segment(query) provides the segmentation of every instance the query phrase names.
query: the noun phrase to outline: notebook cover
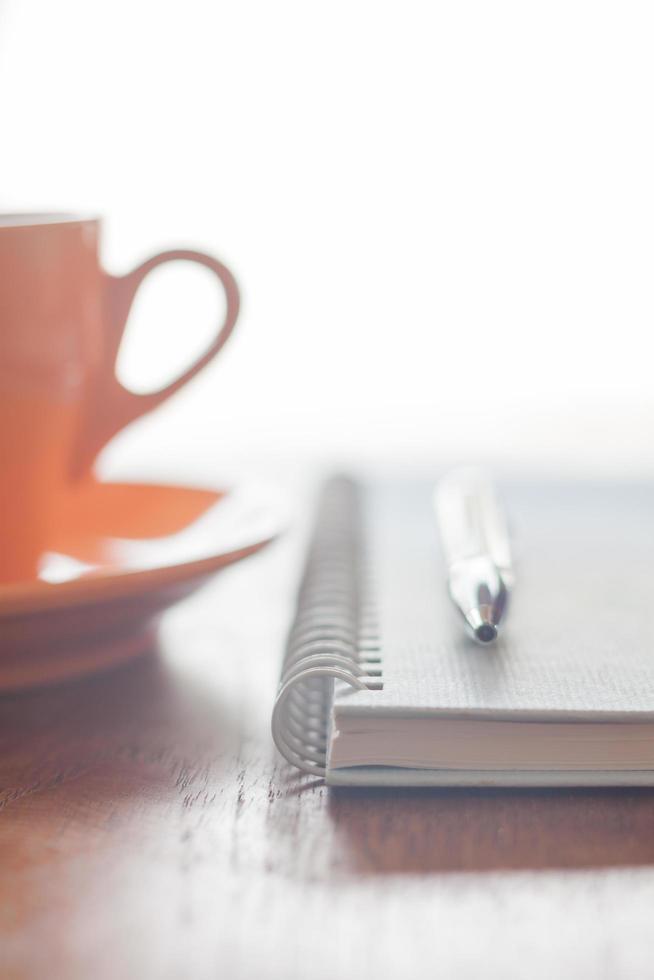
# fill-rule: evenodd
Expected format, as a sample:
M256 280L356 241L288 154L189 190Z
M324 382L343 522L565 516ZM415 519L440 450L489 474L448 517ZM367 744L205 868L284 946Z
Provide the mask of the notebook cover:
M337 684L332 717L335 728L344 714L383 716L447 715L517 720L654 720L654 489L648 485L556 483L498 485L510 526L516 581L509 614L499 642L491 648L477 646L465 635L462 624L447 595L445 569L432 510L433 484L383 484L363 489L363 513L375 582L384 684L382 691L355 691ZM372 767L328 771L328 782L392 785L591 785L653 783L653 772L534 773L430 771Z
M495 787L518 788L630 786L654 786L654 770L628 771L510 771L502 770L492 771L416 769L393 767L370 766L328 769L325 782L333 786L424 787Z

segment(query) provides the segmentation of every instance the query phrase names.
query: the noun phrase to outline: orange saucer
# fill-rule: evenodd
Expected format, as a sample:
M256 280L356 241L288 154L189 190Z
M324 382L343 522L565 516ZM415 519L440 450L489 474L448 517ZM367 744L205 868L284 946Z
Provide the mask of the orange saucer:
M197 589L215 571L257 552L281 531L281 514L264 490L217 491L165 485L87 483L71 500L50 543L45 547L31 576L11 581L11 569L4 569L0 585L0 692L44 684L88 673L131 658L151 648L157 621L162 611Z

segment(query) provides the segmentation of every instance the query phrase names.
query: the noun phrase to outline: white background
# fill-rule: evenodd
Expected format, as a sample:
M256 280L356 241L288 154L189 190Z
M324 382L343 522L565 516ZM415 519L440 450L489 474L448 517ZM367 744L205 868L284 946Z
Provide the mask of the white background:
M86 209L106 215L104 259L111 272L123 272L153 250L181 243L213 251L231 265L243 286L244 308L237 334L214 367L154 419L122 439L123 452L139 457L163 437L189 457L266 454L351 460L482 459L531 466L640 474L654 470L651 332L654 312L654 9L649 3L340 2L111 0L0 0L0 208ZM121 376L138 387L160 380L207 339L219 305L201 269L155 276L138 301L121 358Z

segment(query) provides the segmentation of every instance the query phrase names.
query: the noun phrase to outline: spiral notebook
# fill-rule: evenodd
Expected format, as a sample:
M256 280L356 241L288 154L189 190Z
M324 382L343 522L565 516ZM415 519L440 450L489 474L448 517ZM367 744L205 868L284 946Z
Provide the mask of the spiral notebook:
M517 583L504 633L493 649L475 646L467 637L446 593L446 573L432 510L432 482L362 484L340 478L327 483L320 497L272 720L273 737L282 755L299 769L336 785L654 785L654 488L646 485L528 483L498 486L510 523Z

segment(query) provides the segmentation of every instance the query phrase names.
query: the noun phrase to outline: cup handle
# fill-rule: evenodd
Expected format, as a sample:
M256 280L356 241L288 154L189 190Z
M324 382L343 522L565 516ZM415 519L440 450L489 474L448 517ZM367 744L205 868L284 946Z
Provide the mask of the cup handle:
M86 426L78 443L78 450L73 461L73 476L79 478L90 469L97 454L115 434L131 422L157 407L189 381L218 354L232 332L239 312L240 298L237 283L231 272L219 261L203 253L189 250L172 250L157 254L124 276L117 277L105 274L105 315L107 322L107 333L103 360L95 377L91 394L92 403L86 415ZM196 262L211 270L222 284L226 298L226 312L224 321L211 345L184 373L160 390L145 394L136 394L128 390L118 381L115 371L116 360L130 309L139 286L150 271L162 264L177 260Z

